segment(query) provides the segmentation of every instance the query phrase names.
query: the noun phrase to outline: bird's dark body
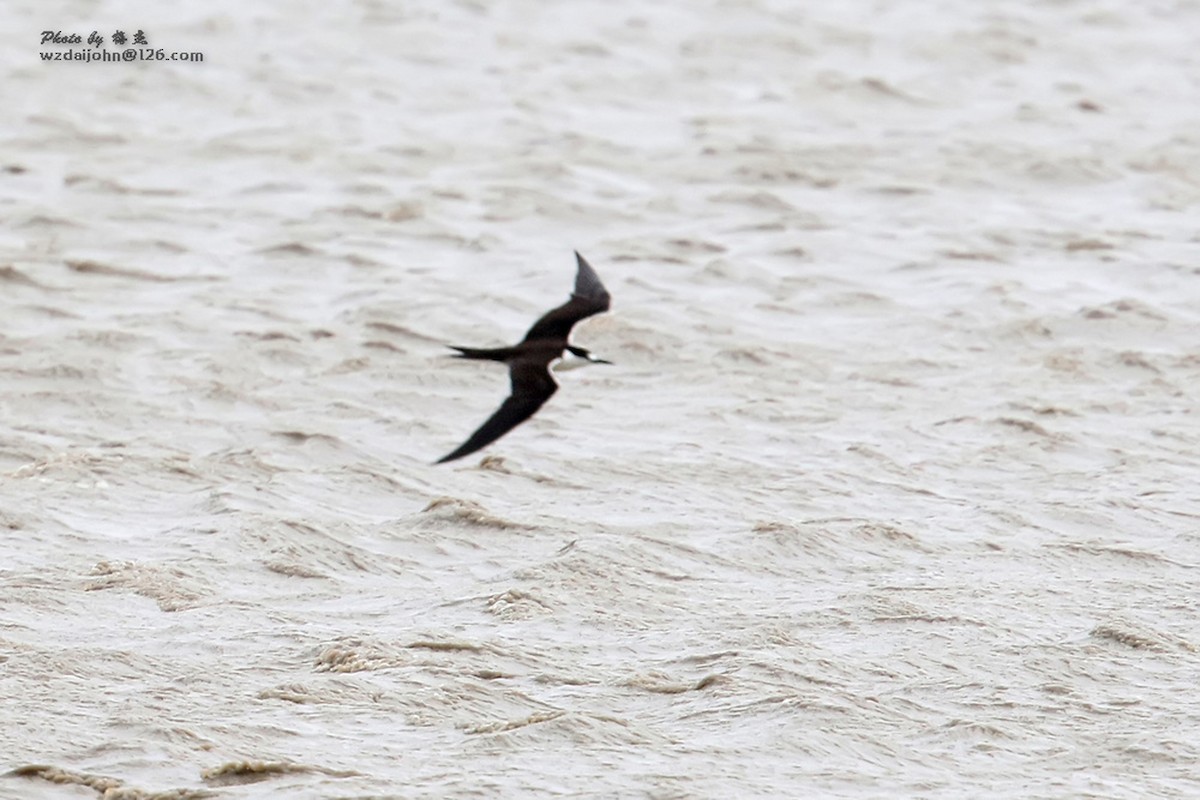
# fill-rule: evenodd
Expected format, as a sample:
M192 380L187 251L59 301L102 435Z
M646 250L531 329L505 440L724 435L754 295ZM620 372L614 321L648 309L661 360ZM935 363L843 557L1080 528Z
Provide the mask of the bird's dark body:
M575 290L567 302L542 316L530 329L523 340L515 346L495 348L472 348L453 346L456 358L496 361L508 364L512 389L511 394L494 414L461 446L436 463L445 463L470 454L486 446L532 416L557 390L557 385L550 373L551 364L568 351L581 358L598 363L610 363L595 358L585 349L570 345L567 341L572 328L578 321L610 309L611 298L594 271L584 258L576 253L578 268Z

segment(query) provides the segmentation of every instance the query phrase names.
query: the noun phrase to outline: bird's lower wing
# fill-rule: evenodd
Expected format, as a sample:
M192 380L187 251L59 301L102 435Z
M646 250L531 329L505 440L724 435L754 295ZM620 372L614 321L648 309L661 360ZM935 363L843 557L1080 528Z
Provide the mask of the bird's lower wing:
M470 454L490 444L529 418L550 398L554 391L551 387L551 391L543 396L509 396L493 415L458 448L435 463L442 463L452 461Z

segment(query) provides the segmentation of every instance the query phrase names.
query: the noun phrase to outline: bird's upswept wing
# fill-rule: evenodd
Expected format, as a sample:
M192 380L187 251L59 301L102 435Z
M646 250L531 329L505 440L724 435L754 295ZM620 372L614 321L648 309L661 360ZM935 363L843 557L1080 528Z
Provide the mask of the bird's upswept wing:
M527 342L542 339L561 339L565 342L573 326L581 320L610 309L611 297L594 270L576 250L575 254L578 266L575 288L568 302L544 314L529 330L522 341Z
M466 456L490 444L532 416L559 388L549 372L549 363L539 360L516 360L509 366L512 392L495 413L458 448L436 462L440 464Z

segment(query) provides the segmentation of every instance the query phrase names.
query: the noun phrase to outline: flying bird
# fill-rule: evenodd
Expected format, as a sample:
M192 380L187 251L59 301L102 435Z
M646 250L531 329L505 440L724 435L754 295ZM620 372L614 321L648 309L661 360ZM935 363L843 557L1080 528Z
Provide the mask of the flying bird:
M484 349L449 346L456 351L455 358L498 361L508 365L512 392L495 413L458 448L436 462L440 464L458 459L475 452L492 443L535 414L558 389L550 368L561 371L591 364L609 364L613 363L593 356L588 350L567 343L570 333L575 323L610 309L611 297L592 267L579 253L575 252L578 268L574 290L568 301L543 315L529 330L521 342L511 347ZM574 358L563 358L566 352Z

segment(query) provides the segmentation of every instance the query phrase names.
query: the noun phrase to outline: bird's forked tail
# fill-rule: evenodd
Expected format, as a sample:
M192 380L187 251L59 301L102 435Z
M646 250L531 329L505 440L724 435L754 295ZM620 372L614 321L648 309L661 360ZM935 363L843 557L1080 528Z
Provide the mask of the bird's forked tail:
M489 360L503 362L509 361L513 354L513 348L509 347L488 349L470 348L449 345L450 348L457 351L452 357L473 360Z

